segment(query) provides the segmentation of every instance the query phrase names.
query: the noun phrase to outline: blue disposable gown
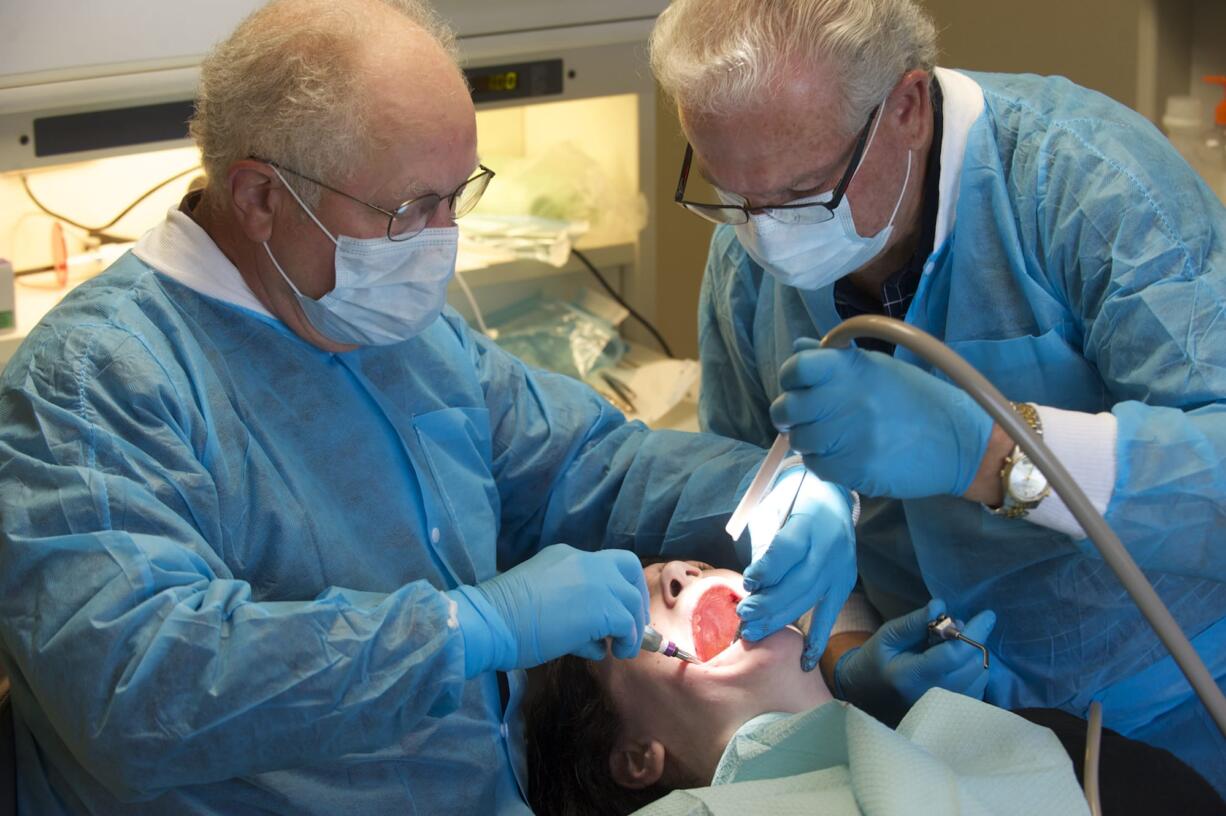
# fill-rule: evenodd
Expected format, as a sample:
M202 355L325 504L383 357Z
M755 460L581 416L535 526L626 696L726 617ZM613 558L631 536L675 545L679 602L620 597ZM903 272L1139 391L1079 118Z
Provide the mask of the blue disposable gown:
M1118 420L1117 477L1107 517L1221 683L1226 669L1226 211L1156 130L1132 111L1059 78L970 74L984 88L985 109L969 130L952 231L930 257L906 320L945 341L993 382L1007 398L1084 412L1112 411ZM858 563L867 591L888 618L919 606L931 595L946 599L957 618L991 607L999 617L988 643L994 655L987 699L1005 706L1053 706L1084 716L1091 699L1103 700L1107 726L1174 750L1226 792L1226 743L1093 545L1024 521L999 518L958 497L922 500L868 502L858 532ZM831 287L806 292L780 284L748 257L728 227L714 234L700 304L701 418L707 430L764 445L775 437L767 408L780 391L777 376L797 337L820 337L838 323ZM904 349L895 356L929 368ZM898 406L898 423L908 422L906 406Z
M550 543L695 555L733 562L721 525L762 454L757 448L713 436L651 431L624 418L577 380L532 370L474 333L452 312L407 343L330 355L309 345L273 320L198 294L127 255L101 277L75 290L28 338L0 379L0 658L13 681L22 812L33 814L410 814L526 812L517 787L517 717L503 718L495 674L463 682L463 643L441 590L486 579Z

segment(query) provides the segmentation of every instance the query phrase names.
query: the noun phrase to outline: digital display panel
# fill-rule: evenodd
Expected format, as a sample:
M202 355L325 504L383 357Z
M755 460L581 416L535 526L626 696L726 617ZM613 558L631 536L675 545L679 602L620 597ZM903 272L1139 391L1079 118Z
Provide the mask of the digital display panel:
M195 111L192 99L174 102L39 118L33 121L34 155L39 157L188 138L188 121Z
M187 138L187 122L195 111L192 99L173 102L84 113L39 118L33 121L34 155L39 157ZM562 58L465 69L465 74L471 87L473 100L477 103L558 95L563 92L564 70Z
M473 100L477 103L561 94L563 90L563 62L560 58L533 62L471 68L466 68L464 72L471 87Z

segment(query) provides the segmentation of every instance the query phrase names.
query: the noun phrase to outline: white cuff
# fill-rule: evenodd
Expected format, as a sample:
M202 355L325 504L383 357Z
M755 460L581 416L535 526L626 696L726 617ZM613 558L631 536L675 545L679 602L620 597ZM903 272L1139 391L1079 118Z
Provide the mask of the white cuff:
M750 513L746 527L750 535L751 561L756 561L763 555L798 503L844 501L845 494L842 488L816 477L807 479L812 474L804 467L802 459L798 454L781 460L775 479L759 503ZM851 491L852 498L851 509L853 530L859 516L859 496Z
M784 474L790 471L794 468L805 468L803 457L799 454L793 453L780 462L779 469L779 475L776 480L775 484L782 480ZM861 512L861 500L858 492L848 489L848 492L851 496L852 523L853 527L858 524Z
M1090 414L1036 405L1042 427L1042 438L1051 451L1063 464L1099 513L1105 513L1113 494L1117 470L1116 445L1118 428L1116 418L1109 412ZM1025 516L1027 521L1064 533L1075 538L1084 538L1086 534L1060 497L1054 491Z
M791 453L780 462L778 472L780 476L791 469L797 467L804 467L803 457L799 454ZM779 481L777 477L776 483Z
M881 618L862 592L853 592L848 598L838 615L829 635L831 637L846 632L856 632L873 633L879 628L882 622Z

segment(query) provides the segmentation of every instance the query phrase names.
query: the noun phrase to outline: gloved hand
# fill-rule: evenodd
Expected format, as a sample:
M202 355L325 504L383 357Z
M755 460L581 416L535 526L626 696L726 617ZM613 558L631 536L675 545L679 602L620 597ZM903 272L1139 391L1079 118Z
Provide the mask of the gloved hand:
M966 392L912 365L881 353L854 349L821 349L815 339L797 339L794 354L780 369L781 393L771 406L771 419L780 430L789 432L792 448L803 455L805 464L818 475L869 496L912 498L940 495L962 495L974 480L986 451L994 421Z
M853 513L854 499L846 489L823 481L799 466L783 475L749 520L753 559L744 572L744 588L751 593L736 608L743 622L742 636L749 641L760 640L814 610L801 665L806 672L817 666L834 621L857 581ZM790 505L792 511L781 528L780 521Z
M867 642L844 653L837 662L834 670L835 694L872 714L886 719L899 717L929 689L936 687L982 699L990 673L983 666L983 655L978 649L959 640L948 640L929 647L927 623L947 611L943 600L934 599L925 607L885 623ZM961 631L971 639L983 644L995 625L995 613L986 609L972 618Z
M639 650L649 613L649 597L640 561L635 554L625 550L581 551L563 543L547 547L525 562L478 585L460 587L447 593L457 604L457 615L465 646L465 674L469 679L488 670L507 670L532 667L569 653L595 661L606 655L605 638L612 639L612 653L619 658L632 658Z

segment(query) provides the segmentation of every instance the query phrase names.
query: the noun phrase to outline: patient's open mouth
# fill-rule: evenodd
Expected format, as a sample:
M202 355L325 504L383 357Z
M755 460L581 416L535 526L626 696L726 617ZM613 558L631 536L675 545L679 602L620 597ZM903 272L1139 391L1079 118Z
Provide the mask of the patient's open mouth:
M734 640L741 620L736 612L736 606L740 599L734 591L725 586L715 586L705 591L696 604L691 621L696 656L701 661L705 662L726 649Z

